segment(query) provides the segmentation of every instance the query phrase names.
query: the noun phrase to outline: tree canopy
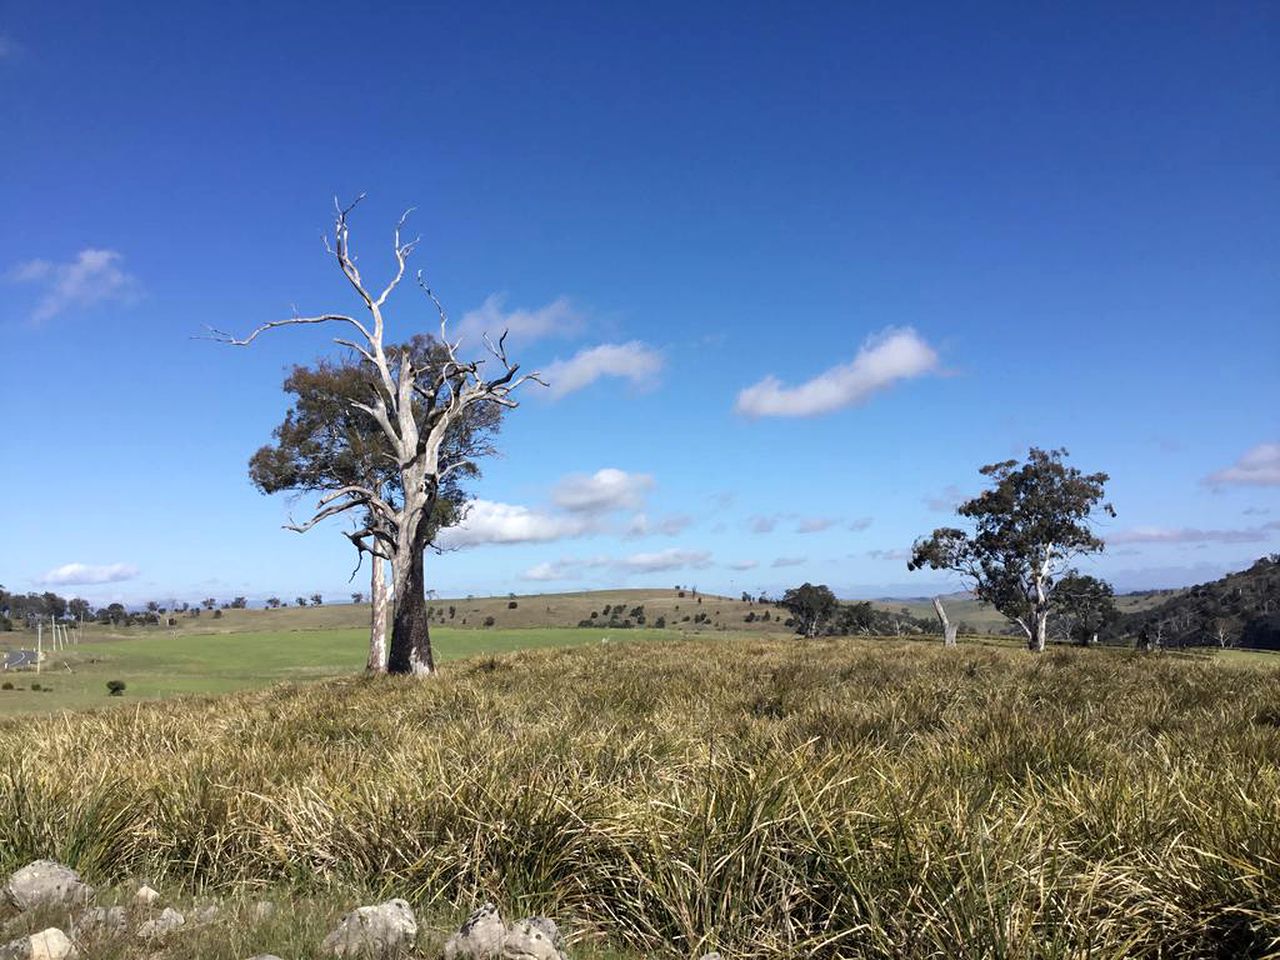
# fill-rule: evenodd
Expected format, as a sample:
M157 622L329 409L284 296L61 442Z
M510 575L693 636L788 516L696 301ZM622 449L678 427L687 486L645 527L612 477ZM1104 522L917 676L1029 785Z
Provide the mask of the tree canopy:
M807 637L815 637L839 609L839 603L832 591L825 585L814 585L806 582L799 587L788 589L780 600L779 605L788 611L796 622L796 631Z
M1091 522L1096 509L1114 517L1114 508L1104 501L1107 473L1087 474L1065 463L1067 450L1031 448L1026 461L1006 460L979 468L993 486L958 506L957 513L971 522L971 530L943 526L915 542L908 570L930 568L961 573L976 596L1022 627L1032 651L1042 651L1046 645L1048 617L1055 603L1054 586L1077 558L1104 550L1104 542L1093 531Z

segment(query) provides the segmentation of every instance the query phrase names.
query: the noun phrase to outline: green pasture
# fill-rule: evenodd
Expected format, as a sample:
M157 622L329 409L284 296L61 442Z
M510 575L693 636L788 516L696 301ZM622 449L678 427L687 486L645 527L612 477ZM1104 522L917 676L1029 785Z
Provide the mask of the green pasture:
M87 642L47 657L38 676L34 669L5 671L0 681L14 684L14 689L0 691L0 715L109 706L189 694L216 694L258 688L283 680L305 681L360 673L366 660L368 631L357 629L257 632L198 635L161 632ZM677 632L643 629L620 631L557 628L490 630L435 628L431 633L438 662L521 650L598 644L605 635L614 640L657 640L677 637ZM128 685L123 697L108 696L106 683L121 679Z

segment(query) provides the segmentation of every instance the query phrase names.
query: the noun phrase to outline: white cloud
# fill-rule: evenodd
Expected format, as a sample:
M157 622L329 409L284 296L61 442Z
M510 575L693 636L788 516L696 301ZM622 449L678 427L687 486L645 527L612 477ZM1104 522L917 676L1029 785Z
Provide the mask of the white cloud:
M774 568L782 568L802 565L807 561L808 557L787 557L786 556L776 558L771 565Z
M759 564L757 560L748 560L726 564L731 569L737 571L747 571L757 568Z
M450 549L487 544L507 544L547 542L583 535L593 530L591 522L583 517L557 515L520 506L484 500L474 500L469 503L467 515L461 524L442 531L438 541L441 548Z
M505 295L495 293L487 297L480 307L465 313L457 325L456 333L469 343L478 343L486 332L495 341L507 330L511 340L526 343L549 337L564 337L576 335L585 326L585 317L567 298L562 296L539 308L504 311Z
M839 522L836 518L818 517L811 517L809 518L803 518L799 521L796 532L802 534L821 532L826 530L834 526Z
M617 562L615 566L621 570L634 573L648 573L681 569L688 567L699 569L709 566L711 562L711 553L704 551L692 551L675 548L671 548L660 552L634 554Z
M1280 486L1280 443L1262 443L1252 448L1239 458L1234 465L1217 471L1205 478L1203 482L1212 487L1231 485Z
M571 561L558 561L556 562L541 562L526 570L520 574L521 579L542 582L562 580L574 575L579 565Z
M848 523L847 528L852 532L859 532L864 531L872 525L873 519L870 517L863 517L852 520Z
M946 486L939 495L931 497L925 499L926 506L931 510L937 512L950 512L956 509L966 498L957 486L953 484Z
M645 388L654 386L663 367L662 354L638 341L620 344L603 344L595 347L585 348L566 361L558 360L542 370L542 377L549 385L549 395L556 400L588 386L603 377L616 377L630 380L636 387Z
M104 302L129 302L137 296L137 280L121 268L122 256L118 252L100 249L84 249L69 263L58 263L46 260L32 260L17 265L5 275L9 282L38 284L44 287L44 292L28 318L34 323L43 323L74 307L86 308Z
M873 559L885 561L905 561L911 559L911 551L906 549L875 549L866 551L866 556Z
M628 538L637 538L652 535L676 536L693 524L693 518L687 515L677 514L651 520L645 513L639 513L632 518L627 527L625 534Z
M1280 529L1280 520L1252 528L1208 530L1193 528L1176 528L1153 526L1140 526L1105 537L1107 544L1142 543L1179 544L1229 543L1249 543L1262 542L1273 538Z
M937 353L912 329L889 328L868 339L850 363L834 367L795 387L788 387L771 375L739 392L736 404L737 411L751 417L774 416L802 417L823 414L863 402L874 392L887 388L897 381L921 376L936 370L938 363Z
M759 515L751 517L748 525L752 533L765 534L773 532L780 518L778 515Z
M563 509L578 513L601 513L623 509L635 509L641 506L647 493L652 489L654 482L652 476L647 474L631 474L616 468L604 468L591 475L574 474L564 477L556 486L552 493L553 501Z
M73 562L58 567L45 573L38 581L46 585L87 585L119 582L131 579L138 575L138 568L130 564L120 563L105 565L91 565Z

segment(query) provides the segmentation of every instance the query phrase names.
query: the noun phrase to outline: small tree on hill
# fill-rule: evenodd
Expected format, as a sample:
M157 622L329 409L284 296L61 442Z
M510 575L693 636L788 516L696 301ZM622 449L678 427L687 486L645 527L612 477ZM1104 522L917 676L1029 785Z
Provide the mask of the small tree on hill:
M1077 557L1102 551L1105 543L1091 531L1090 521L1096 508L1114 517L1114 509L1103 501L1107 473L1086 474L1063 463L1068 451L1032 448L1025 464L1012 459L982 467L979 472L993 481L994 486L958 507L958 515L972 521L973 531L942 527L915 542L908 570L928 568L958 572L965 577L977 598L990 604L1022 629L1033 652L1045 650L1048 619L1056 604L1055 587Z
M791 614L798 632L807 637L815 637L822 628L837 612L839 605L836 597L826 585L815 586L807 582L797 588L791 588L786 591L779 604Z

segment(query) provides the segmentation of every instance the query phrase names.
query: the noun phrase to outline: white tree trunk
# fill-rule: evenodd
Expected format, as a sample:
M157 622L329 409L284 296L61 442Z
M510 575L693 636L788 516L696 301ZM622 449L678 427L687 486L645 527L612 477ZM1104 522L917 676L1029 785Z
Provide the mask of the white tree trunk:
M386 672L388 652L387 641L388 607L388 594L384 568L384 560L376 554L371 554L371 581L370 585L371 615L370 643L366 671L372 674L382 674Z
M944 632L944 646L949 647L956 647L956 642L957 626L950 623L940 598L935 596L932 601L933 606Z
M1033 652L1039 653L1045 651L1047 640L1047 627L1048 611L1047 607L1039 607L1034 611L1033 620L1034 629L1029 641L1029 649Z

